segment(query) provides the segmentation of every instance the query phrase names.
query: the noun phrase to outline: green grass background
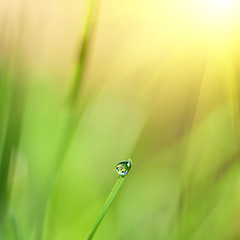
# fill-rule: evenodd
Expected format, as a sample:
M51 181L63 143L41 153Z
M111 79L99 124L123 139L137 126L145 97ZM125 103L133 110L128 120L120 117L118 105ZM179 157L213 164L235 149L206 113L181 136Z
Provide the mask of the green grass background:
M240 199L239 98L240 88L239 82L240 40L238 6L223 23L204 15L204 8L196 8L195 1L124 1L102 0L99 4L99 14L90 18L94 23L93 33L84 47L83 39L91 35L85 32L89 1L11 1L11 3L1 3L0 76L0 240L70 240L85 239L100 210L117 179L117 175L114 169L117 162L130 157L133 161L133 167L96 233L93 239L166 240L239 240ZM72 104L69 100L74 80L79 73L79 64L85 69ZM87 48L86 59L79 54L83 48Z

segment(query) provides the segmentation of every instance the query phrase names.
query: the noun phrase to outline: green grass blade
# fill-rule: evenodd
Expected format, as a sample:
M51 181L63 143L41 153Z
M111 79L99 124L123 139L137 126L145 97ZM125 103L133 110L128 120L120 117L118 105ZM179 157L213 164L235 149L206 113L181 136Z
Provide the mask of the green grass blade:
M102 220L107 211L111 204L118 192L125 178L126 177L120 176L117 181L111 192L108 197L100 213L91 230L87 238L87 240L93 239L92 238Z
M87 238L87 240L93 239L92 238L102 220L111 204L118 192L122 185L122 184L132 165L132 160L130 159L126 161L122 161L117 164L116 169L117 173L120 175L116 183L108 197L100 213L91 230Z
M80 53L78 59L77 66L72 88L70 94L70 103L71 105L75 103L79 90L79 88L82 82L84 70L85 70L86 61L88 54L90 42L92 38L97 17L99 8L99 0L91 0L90 4L89 5L89 9L86 21L82 42L80 48Z

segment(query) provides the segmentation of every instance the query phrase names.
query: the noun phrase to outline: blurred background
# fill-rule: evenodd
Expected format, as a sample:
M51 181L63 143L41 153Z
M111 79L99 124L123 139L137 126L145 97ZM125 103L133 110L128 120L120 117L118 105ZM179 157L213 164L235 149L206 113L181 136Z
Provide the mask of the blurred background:
M132 158L133 166L120 191L95 234L94 239L165 240L240 240L240 134L240 44L240 2L235 0L36 0L0 0L0 240L70 240L85 239L118 177L114 169L119 160Z

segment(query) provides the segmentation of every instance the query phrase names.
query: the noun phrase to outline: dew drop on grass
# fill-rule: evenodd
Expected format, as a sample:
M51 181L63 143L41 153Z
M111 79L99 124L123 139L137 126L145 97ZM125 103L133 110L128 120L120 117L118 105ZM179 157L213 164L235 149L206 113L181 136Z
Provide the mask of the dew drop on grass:
M116 172L120 175L123 176L127 175L127 174L129 171L131 167L132 163L131 159L123 161L122 161L117 164L115 170L116 168Z

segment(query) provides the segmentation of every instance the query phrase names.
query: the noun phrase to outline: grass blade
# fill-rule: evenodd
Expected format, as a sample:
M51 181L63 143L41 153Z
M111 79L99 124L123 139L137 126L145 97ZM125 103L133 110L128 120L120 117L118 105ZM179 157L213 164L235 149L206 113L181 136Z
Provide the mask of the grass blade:
M123 182L132 165L132 162L130 158L128 161L123 161L118 163L116 169L116 170L120 176L119 177L117 181L107 199L102 209L89 234L87 238L87 240L91 240L107 211L114 199L122 185Z

